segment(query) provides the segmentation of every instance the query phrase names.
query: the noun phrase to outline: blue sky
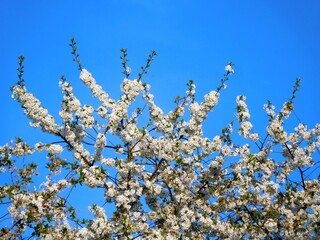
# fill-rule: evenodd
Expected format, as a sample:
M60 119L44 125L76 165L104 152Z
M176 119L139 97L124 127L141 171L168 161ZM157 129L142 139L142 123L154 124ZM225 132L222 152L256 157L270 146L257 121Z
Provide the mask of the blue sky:
M224 66L231 61L235 63L235 72L222 96L216 111L209 116L205 126L206 135L211 137L220 132L234 117L236 95L246 95L254 127L258 132L265 131L267 118L262 107L270 99L280 111L284 101L289 99L296 76L302 78L301 88L297 94L295 112L303 122L312 127L319 121L320 107L320 81L318 71L320 67L320 13L320 4L319 0L301 1L294 0L242 1L231 0L227 1L151 0L65 1L30 1L2 0L0 4L0 21L1 25L0 40L0 62L2 79L0 83L0 105L2 110L0 144L4 144L16 136L21 136L33 145L37 140L45 142L47 138L40 130L30 128L21 108L17 102L12 101L9 89L17 80L17 58L21 55L25 56L25 78L28 89L38 97L51 114L57 117L62 97L58 84L61 75L65 75L75 88L75 93L82 103L92 103L91 94L80 82L76 64L72 62L71 50L68 44L71 37L76 39L83 67L89 70L96 79L113 98L119 98L119 86L123 79L119 48L127 48L129 55L128 65L132 68L132 76L136 76L151 50L156 50L158 54L145 80L151 84L151 90L154 94L156 103L168 111L174 106L173 101L175 96L184 94L187 82L192 78L197 86L197 100L202 101L204 94L216 88L224 72ZM291 123L297 125L298 121L294 116Z

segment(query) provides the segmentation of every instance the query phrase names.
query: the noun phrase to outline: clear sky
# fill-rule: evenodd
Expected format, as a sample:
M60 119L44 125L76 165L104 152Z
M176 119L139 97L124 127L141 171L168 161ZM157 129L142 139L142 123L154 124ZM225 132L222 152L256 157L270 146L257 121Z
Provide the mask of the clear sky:
M296 76L302 78L301 88L297 94L295 112L302 121L312 128L320 119L320 78L318 72L320 68L320 0L314 0L264 0L241 1L237 0L220 1L202 0L126 0L86 1L80 0L32 1L2 0L0 4L0 66L2 78L0 82L1 129L0 144L4 144L16 136L21 136L30 143L34 143L38 140L45 142L46 137L38 130L30 128L27 120L17 102L12 101L9 87L17 81L17 58L21 55L25 56L25 76L27 88L37 96L52 115L57 117L62 97L58 84L61 75L65 75L75 88L75 93L82 103L91 103L90 93L80 82L76 64L72 62L71 50L68 44L71 37L76 39L83 67L89 70L96 79L113 98L119 98L119 86L123 79L119 48L127 48L129 55L129 65L132 69L132 76L135 76L145 62L150 50L156 50L158 54L145 80L151 84L151 90L154 94L156 103L168 111L173 107L174 96L184 94L188 80L193 79L197 86L197 99L201 101L203 95L216 87L224 73L224 66L231 61L235 63L235 72L222 95L221 100L215 112L211 114L205 126L206 134L211 137L221 131L234 116L236 95L245 94L255 130L265 131L267 118L262 107L270 99L280 111L284 101L290 97ZM293 124L297 124L297 119L293 117Z

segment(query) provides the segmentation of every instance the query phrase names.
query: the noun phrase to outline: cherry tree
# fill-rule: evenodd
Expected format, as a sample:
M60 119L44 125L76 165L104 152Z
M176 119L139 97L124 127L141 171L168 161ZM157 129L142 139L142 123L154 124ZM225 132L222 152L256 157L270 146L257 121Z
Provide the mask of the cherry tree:
M34 95L28 91L24 77L24 57L19 57L18 81L11 89L13 99L19 102L32 127L39 128L57 140L46 143L40 141L31 145L19 137L0 148L1 179L7 179L0 189L1 216L0 217L0 239L145 239L320 239L320 202L319 167L320 125L309 128L301 122L289 133L283 125L294 109L294 102L300 83L297 79L291 96L278 113L271 101L264 105L268 121L265 133L254 132L245 96L237 96L235 118L212 139L204 136L203 123L216 106L229 78L234 72L232 63L227 64L224 74L216 89L207 93L201 103L195 100L196 87L192 81L188 82L185 96L175 98L175 108L166 114L156 103L149 84L143 81L157 52L152 51L136 79L130 79L131 70L127 64L127 49L122 49L121 60L125 77L121 85L122 94L117 100L110 97L97 82L89 71L82 67L77 50L76 42L71 38L72 53L80 71L80 78L99 102L97 106L82 103L74 93L71 83L62 75L60 83L63 97L59 114L62 120L56 120ZM90 188L101 193L102 202L93 200L88 208L92 215L80 216L72 195L76 190L85 192ZM41 162L34 160L37 154L45 154L46 160Z

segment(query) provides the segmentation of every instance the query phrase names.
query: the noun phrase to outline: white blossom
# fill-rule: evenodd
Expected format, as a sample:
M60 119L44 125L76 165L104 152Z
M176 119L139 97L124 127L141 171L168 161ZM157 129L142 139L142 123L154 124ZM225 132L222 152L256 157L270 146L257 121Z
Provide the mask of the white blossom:
M217 129L217 124L206 125L205 120L218 104L222 88L227 87L224 83L215 91L208 91L201 103L195 97L195 85L190 82L185 96L178 98L175 106L170 112L156 104L149 85L137 79L124 79L121 84L121 95L118 100L112 100L86 69L81 69L80 80L87 86L98 103L81 104L74 94L71 84L64 80L59 83L63 94L60 113L61 121L56 121L32 94L27 92L23 80L12 88L13 97L20 102L33 127L39 127L56 139L48 143L38 142L32 147L19 138L0 147L0 171L5 182L0 187L1 204L6 207L8 214L1 216L4 225L8 223L9 227L0 229L0 236L9 239L37 237L43 239L203 239L209 238L230 239L248 238L257 239L317 239L317 224L320 214L320 185L317 178L318 152L320 145L320 124L311 129L301 123L290 129L285 123L293 108L293 100L285 103L279 113L275 113L275 108L269 101L264 107L269 120L265 133L255 133L245 95L236 97L235 121L225 124L223 129ZM77 208L83 201L90 201L91 217L86 216L85 209ZM228 72L223 77L228 78L234 71L231 63L224 68ZM41 155L27 156L45 151L48 157L43 159ZM128 78L131 70L128 66L125 71ZM83 190L78 196L72 193ZM237 127L238 131L233 133L233 127ZM49 175L43 176L43 171L47 171Z

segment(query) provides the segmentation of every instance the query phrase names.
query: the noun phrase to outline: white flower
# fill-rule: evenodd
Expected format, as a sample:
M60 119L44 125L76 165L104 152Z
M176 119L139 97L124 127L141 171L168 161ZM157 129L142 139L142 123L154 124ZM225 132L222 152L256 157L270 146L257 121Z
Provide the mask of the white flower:
M106 165L110 167L114 167L115 163L115 160L111 158L106 158L108 159L103 159L102 158L101 163Z
M234 72L234 70L230 64L229 64L225 66L225 70L229 72L227 73L233 74Z
M126 196L122 195L118 195L115 200L116 200L116 205L119 206L123 205L129 202L129 200Z
M47 149L48 152L52 154L60 154L63 150L62 146L55 144L51 144Z
M249 136L250 140L254 142L259 140L259 135L256 133L251 134Z

